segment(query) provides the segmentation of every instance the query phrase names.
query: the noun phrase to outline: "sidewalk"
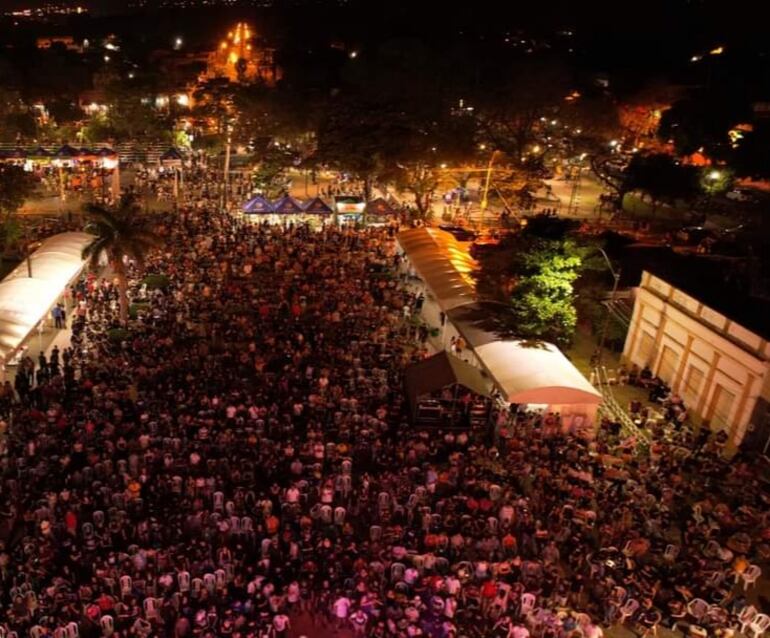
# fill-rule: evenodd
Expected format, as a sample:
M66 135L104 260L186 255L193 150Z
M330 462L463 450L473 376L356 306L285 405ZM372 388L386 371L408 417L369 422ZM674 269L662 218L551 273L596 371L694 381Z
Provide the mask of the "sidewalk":
M42 331L36 331L37 333L29 337L25 343L27 349L25 354L31 358L35 363L36 371L39 355L42 351L48 359L53 348L57 345L60 351L70 346L70 342L72 333L71 328L73 317L71 311L68 310L66 324L67 327L60 329L53 327L53 323L51 319L46 319L45 323L50 325L46 325ZM6 378L13 386L18 366L6 365Z

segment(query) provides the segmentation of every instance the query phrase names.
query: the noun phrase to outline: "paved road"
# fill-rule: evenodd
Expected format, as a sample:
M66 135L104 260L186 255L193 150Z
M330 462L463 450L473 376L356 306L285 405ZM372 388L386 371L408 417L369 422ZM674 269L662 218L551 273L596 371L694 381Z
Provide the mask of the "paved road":
M552 195L557 201L539 200L538 207L556 207L559 215L582 218L596 218L599 214L600 196L605 190L602 184L588 171L583 171L577 189L573 180L553 179L546 182L551 188ZM572 210L570 210L570 203L574 194L575 195Z

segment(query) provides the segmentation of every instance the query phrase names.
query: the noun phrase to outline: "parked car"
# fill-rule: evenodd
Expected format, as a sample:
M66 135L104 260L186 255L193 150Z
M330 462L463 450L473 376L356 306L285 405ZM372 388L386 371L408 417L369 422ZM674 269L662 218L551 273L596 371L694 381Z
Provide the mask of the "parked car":
M731 201L748 203L749 202L755 202L756 198L748 191L743 189L734 189L727 192L725 196L726 198L731 200Z
M451 234L459 241L472 241L476 239L477 234L472 230L459 226L448 224L440 224L438 228Z

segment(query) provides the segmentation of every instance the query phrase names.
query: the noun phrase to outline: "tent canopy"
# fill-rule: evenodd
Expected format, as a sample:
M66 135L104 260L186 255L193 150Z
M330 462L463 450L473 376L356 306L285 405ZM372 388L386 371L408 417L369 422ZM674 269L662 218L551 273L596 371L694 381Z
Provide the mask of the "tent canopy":
M275 213L286 214L299 214L303 212L302 206L297 200L292 197L287 195L273 203L273 210Z
M511 403L556 404L600 404L601 395L555 345L544 342L527 342L517 339L510 334L510 322L506 321L507 306L495 302L483 301L454 308L447 313L448 319L472 349L478 359L493 379L507 401Z
M308 214L315 214L328 215L333 213L332 209L319 197L317 197L305 203L304 208L304 212Z
M181 153L175 148L170 148L162 154L160 158L161 161L182 161L183 158Z
M512 339L515 335L511 334L509 326L513 323L506 320L511 311L509 307L501 303L493 301L479 301L451 309L447 314L448 318L471 348L476 349L484 345L503 339Z
M272 214L274 211L272 204L265 198L259 195L246 202L243 207L243 212L251 214Z
M0 284L0 357L5 359L19 347L35 327L46 315L69 283L79 274L83 267L82 250L95 239L93 235L77 232L70 232L56 235L44 240L39 248L29 257L29 265L26 260L14 269ZM32 278L28 277L31 268Z
M474 351L503 393L505 400L511 403L522 404L599 404L602 400L601 395L573 365L555 345L543 342L532 344L526 342L510 340L493 342L479 347Z
M80 152L79 150L69 145L65 144L57 150L54 154L55 157L60 158L75 158L79 156Z
M384 198L380 197L367 203L366 208L367 215L380 216L393 216L397 215L396 211L393 208Z
M461 385L479 395L490 397L492 389L492 384L482 371L446 351L442 351L424 360L409 366L405 371L405 387L410 404L414 410L419 397L455 384Z
M433 294L442 310L447 311L462 305L473 302L476 298L473 279L469 274L478 267L476 261L469 255L467 250L449 233L433 228L421 227L404 231L398 234L397 238L400 246L406 254L411 264Z

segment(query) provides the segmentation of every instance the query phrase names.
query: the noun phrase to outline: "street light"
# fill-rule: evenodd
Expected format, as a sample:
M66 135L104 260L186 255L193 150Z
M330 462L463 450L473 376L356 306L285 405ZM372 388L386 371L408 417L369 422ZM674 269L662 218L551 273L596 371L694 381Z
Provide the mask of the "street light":
M618 267L617 272L612 266L612 264L606 252L602 248L598 247L597 250L603 257L614 280L614 282L610 297L609 304L607 308L607 312L600 337L597 367L601 365L603 354L603 350L610 317L610 309L615 300L616 295L621 273L620 267Z
M481 225L483 229L485 212L488 206L488 194L491 178L493 164L496 157L501 151L495 150L491 154L486 173L485 184L481 202L480 204L481 210Z

